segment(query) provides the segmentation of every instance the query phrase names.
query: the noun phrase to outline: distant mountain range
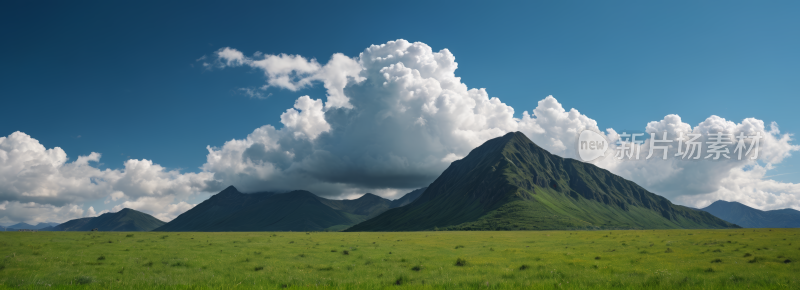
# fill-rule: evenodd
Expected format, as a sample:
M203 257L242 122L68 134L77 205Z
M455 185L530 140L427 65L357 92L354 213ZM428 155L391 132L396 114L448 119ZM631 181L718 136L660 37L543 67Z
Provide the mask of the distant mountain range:
M634 183L591 164L554 155L530 141L524 134L517 132L492 139L471 151L465 158L455 161L428 187L415 190L394 201L368 193L354 200L330 200L303 190L281 193L265 192L246 194L231 186L216 194L166 224L147 214L128 209L91 218L76 219L54 226L50 224L17 225L57 231L88 231L96 228L101 231L342 231L486 230L628 229L728 228L749 227L799 227L800 212L792 209L764 212L736 203L719 201L702 210L675 205L665 198L652 193Z
M58 225L58 223L49 222L45 222L43 223L39 223L35 225L31 225L26 223L20 223L9 226L7 227L3 227L8 231L12 231L21 229L42 230L44 229L47 230L47 228L52 227Z
M758 210L737 202L731 202L719 200L700 210L707 212L728 222L733 223L745 228L796 228L800 227L800 211L792 209L785 209L766 211Z
M241 193L235 187L231 186L179 216L170 222L154 230L157 231L321 231L326 230L337 231L345 229L355 224L369 219L387 210L409 204L423 192L425 188L412 191L401 198L393 201L368 193L357 199L351 200L330 200L317 196L310 192L301 190L284 193L265 192L249 194Z
M59 224L57 223L39 223L35 225L33 225L26 223L17 223L19 224L12 225L5 227L0 227L3 230L7 231L26 230L31 230L46 231L50 230L53 226L57 226Z
M568 229L658 229L681 228L733 228L737 226L704 212L673 204L665 198L654 194L632 182L624 179L594 165L553 155L532 142L523 133L517 132L490 140L473 150L464 158L454 162L411 204L386 211L378 216L351 227L346 231L409 231L438 229L457 230L523 230Z
M126 208L114 213L106 213L96 217L90 217L71 220L53 227L50 231L90 231L96 228L100 231L150 231L165 224L166 223L148 214L131 209Z

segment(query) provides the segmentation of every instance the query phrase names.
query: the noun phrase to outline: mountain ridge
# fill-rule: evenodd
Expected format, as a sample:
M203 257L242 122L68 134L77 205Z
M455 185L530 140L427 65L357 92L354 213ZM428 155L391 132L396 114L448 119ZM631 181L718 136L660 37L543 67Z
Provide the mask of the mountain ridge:
M719 200L700 210L705 211L724 220L741 226L745 228L796 228L800 227L800 211L789 208L776 210L764 211L753 208L738 202L731 202Z
M625 228L637 229L648 228L724 228L736 226L706 213L700 213L682 206L675 205L665 198L654 194L635 184L594 165L553 155L529 140L523 133L515 132L488 141L474 149L463 159L455 161L412 203L407 206L389 210L374 218L351 227L346 231L404 231L429 230L439 228L457 230L574 229Z
M90 231L96 228L100 231L149 231L161 226L166 223L148 214L127 208L125 208L115 213L105 213L100 216L74 219L58 225L52 228L51 231Z
M22 222L16 224L5 227L2 227L8 230L17 230L21 229L36 230L47 230L47 228L55 226L59 224L60 223L48 222L44 222L38 223L35 225L31 225L27 223Z
M250 194L239 192L233 185L229 187L153 231L321 231L325 230L338 231L373 217L389 209L410 203L409 199L418 194L418 189L397 200L393 201L368 193L354 200L333 200L324 198L304 190L297 190L284 193L265 192Z

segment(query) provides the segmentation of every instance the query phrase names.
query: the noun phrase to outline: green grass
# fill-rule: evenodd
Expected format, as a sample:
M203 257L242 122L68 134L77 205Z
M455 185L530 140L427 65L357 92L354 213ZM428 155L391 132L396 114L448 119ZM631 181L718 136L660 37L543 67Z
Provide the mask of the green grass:
M342 233L313 232L205 233L136 233L102 232L0 232L0 288L46 289L61 288L102 289L232 289L236 288L291 289L305 288L314 289L519 289L598 289L609 288L632 289L799 289L800 243L796 243L800 229L732 229L728 230L666 230L566 231Z

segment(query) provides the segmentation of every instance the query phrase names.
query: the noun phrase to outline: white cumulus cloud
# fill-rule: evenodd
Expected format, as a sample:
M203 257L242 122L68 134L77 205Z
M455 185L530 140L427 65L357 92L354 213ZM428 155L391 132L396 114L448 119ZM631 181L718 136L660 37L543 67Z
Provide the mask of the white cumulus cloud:
M314 80L323 80L328 92L324 107L321 100L304 95L282 117L283 128L267 125L257 129L244 139L231 140L219 147L210 147L204 170L215 174L215 178L250 191L305 189L324 195L339 196L381 189L409 189L427 185L453 161L463 157L472 149L490 139L514 131L521 131L540 146L562 157L577 158L577 137L580 132L587 129L599 132L615 142L620 133L611 128L601 131L596 121L574 109L566 110L552 95L542 99L534 110L523 112L521 118L514 118L514 109L488 94L485 89L468 88L454 73L458 66L452 53L446 49L435 52L426 44L398 40L371 46L354 58L335 53L326 66L296 55L263 56L262 65L256 65L257 58L248 58L233 48L222 48L218 54L218 62L228 66L244 65L264 70L267 85L294 90L313 85ZM668 138L675 139L679 133L702 134L704 143L709 133L754 134L759 131L763 136L758 160L722 160L646 159L650 145L644 144L642 159L622 161L607 157L594 163L638 183L652 191L688 205L703 206L713 199L737 200L764 209L795 206L797 184L772 182L763 174L799 148L791 143L791 135L779 133L775 124L766 127L763 121L749 118L737 123L714 116L695 126L682 122L678 115L668 115L661 120L641 125L646 133L668 133ZM678 148L674 144L669 153L671 158ZM616 145L609 149L612 156Z
M573 108L567 110L552 96L545 97L533 108L514 118L515 110L481 88L470 88L457 77L455 56L447 49L436 51L424 43L400 40L369 46L356 57L335 52L325 64L298 55L253 53L251 57L234 48L222 48L215 53L214 60L201 59L205 67L236 69L245 67L263 72L266 81L257 89L243 92L252 97L263 96L270 87L298 91L321 83L326 89L326 96L301 95L280 117L281 125L263 125L246 136L207 148L206 162L198 173L184 173L164 168L150 160L127 160L121 169L100 169L95 165L102 157L98 152L70 159L61 147L46 148L35 139L19 131L0 139L0 221L57 221L98 214L92 206L84 210L83 203L104 200L115 212L126 207L144 211L166 221L195 206L188 199L200 192L212 193L232 184L244 192L306 190L328 197L354 197L369 191L389 198L428 185L453 161L464 157L473 149L488 140L515 131L521 131L538 145L559 156L577 159L577 139L580 132L587 129L601 133L612 142L607 156L594 163L639 184L653 192L687 205L702 206L719 199L738 201L762 209L790 207L800 208L800 184L770 181L768 172L800 148L792 143L792 135L779 132L777 125L751 118L736 122L713 115L699 124L687 124L676 114L639 126L647 133L667 133L668 139L676 140L681 134L702 134L701 143L712 133L762 135L758 158L740 160L731 152L731 159L709 160L689 160L674 156L678 149L676 143L670 144L667 161L657 158L645 159L651 145L644 143L640 160L618 160L613 157L621 133L609 128L601 131L596 121Z
M192 173L181 173L175 170L168 170L149 160L127 160L122 169L113 170L109 169L102 170L92 165L100 160L101 154L94 152L86 156L79 156L70 163L65 151L58 147L46 148L37 140L22 132L15 132L8 136L0 137L0 200L4 205L0 210L0 217L5 217L17 221L49 221L62 222L72 218L85 216L79 205L96 200L116 201L121 200L137 201L143 198L164 197L185 199L194 194L204 191L218 190L220 186L213 178L213 174L208 172ZM90 206L85 213L89 216L99 214Z
M738 201L761 209L773 209L793 206L797 207L796 202L787 202L788 197L793 195L795 201L800 200L800 195L795 195L800 189L800 185L788 183L779 183L765 178L767 170L791 156L791 152L800 150L800 146L791 144L792 139L790 134L781 134L776 124L771 124L768 128L763 121L752 118L747 118L738 123L713 115L695 126L683 122L678 115L668 115L661 120L648 123L645 128L645 134L656 133L656 140L663 140L663 133L667 132L667 140L673 140L673 143L660 143L655 146L668 145L667 159L663 160L663 150L654 149L654 157L646 159L651 147L650 138L641 147L641 160L614 158L615 152L610 153L607 157L599 161L598 165L629 179L652 191L678 202L693 206L703 207L716 200ZM716 161L713 155L709 157L709 142L715 141L711 137L718 133L724 134L734 138L728 146L728 159L722 155ZM734 153L738 141L734 136L761 136L757 149L739 159L738 152ZM699 149L702 153L698 157L697 151L687 152L686 143L681 147L684 154L678 154L678 137L693 134L701 136L695 141L702 142ZM618 140L621 132L609 131L608 137L613 141ZM752 139L746 139L744 144L750 149ZM765 184L781 184L781 186L770 186L771 190L767 190ZM610 151L614 151L617 147L614 142ZM763 188L759 191L754 191L755 188Z
M326 107L331 108L340 107L351 108L352 106L343 91L349 81L359 82L363 80L359 75L362 68L358 62L340 53L334 54L328 63L322 66L314 59L309 60L299 55L289 55L285 54L271 55L258 52L254 54L253 58L247 57L238 50L227 47L216 51L217 58L216 62L218 67L222 68L227 67L247 66L263 71L267 79L267 84L261 88L276 87L296 91L309 86L315 81L321 81L328 92ZM243 89L250 97L263 98L263 93L248 89Z

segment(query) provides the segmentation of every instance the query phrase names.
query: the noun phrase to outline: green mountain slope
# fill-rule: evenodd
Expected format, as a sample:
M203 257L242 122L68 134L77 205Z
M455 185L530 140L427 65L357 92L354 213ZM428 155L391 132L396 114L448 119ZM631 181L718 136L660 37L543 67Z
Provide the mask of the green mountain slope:
M792 209L786 209L766 211L758 210L737 202L730 202L718 200L702 210L707 212L726 221L737 224L745 228L796 228L800 227L800 211Z
M51 230L53 231L78 231L87 223L93 218L91 217L86 217L88 218L83 218L75 219L71 220L56 226Z
M323 204L318 197L307 191L294 191L289 193L277 194L245 208L225 218L208 225L199 230L204 231L300 231L323 230L334 226L352 224L353 220L346 214Z
M364 220L365 220L383 212L391 208L392 201L370 193L368 193L357 199L351 200L330 200L318 197L319 201L332 209L345 212L353 215L364 216Z
M150 215L131 209L126 208L114 213L106 213L94 218L84 218L72 220L59 225L53 228L52 231L90 231L96 228L101 231L149 231L165 224L163 221L157 219Z
M393 201L368 193L357 199L351 200L329 200L301 190L278 194L269 193L247 194L241 193L232 186L225 189L155 231L304 231L341 230L360 222L364 221L400 204L406 204L412 196L400 202Z
M390 207L393 208L404 206L409 204L417 199L427 188L428 187L422 187L424 188L417 189L404 195L404 196L391 202Z
M517 132L490 140L469 153L467 157L452 163L421 195L417 200L407 206L389 210L374 218L354 226L347 231L402 231L429 230L437 228L453 230L593 229L604 228L623 229L668 228L724 228L736 226L706 213L673 204L667 199L649 192L641 187L594 165L553 155L533 143L523 133Z
M203 231L203 229L243 209L248 206L259 202L273 195L269 192L262 193L246 194L240 193L233 185L227 188L180 215L168 223L156 229L156 231Z

